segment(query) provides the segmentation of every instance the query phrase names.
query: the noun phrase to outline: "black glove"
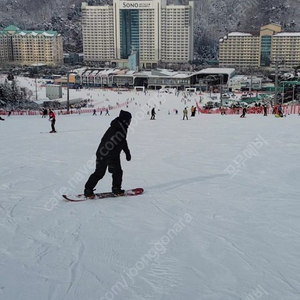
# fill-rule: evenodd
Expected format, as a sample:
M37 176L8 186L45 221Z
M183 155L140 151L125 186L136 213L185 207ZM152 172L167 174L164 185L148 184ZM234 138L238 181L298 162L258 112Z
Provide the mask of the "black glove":
M126 152L126 160L129 161L131 160L131 155L129 151L127 154Z

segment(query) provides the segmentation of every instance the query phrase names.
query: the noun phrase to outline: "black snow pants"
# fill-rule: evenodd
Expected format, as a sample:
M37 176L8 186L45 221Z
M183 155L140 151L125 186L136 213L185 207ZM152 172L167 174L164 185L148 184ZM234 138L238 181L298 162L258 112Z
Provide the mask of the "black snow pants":
M88 189L93 190L97 184L99 180L101 180L104 176L108 167L108 171L112 174L112 188L121 188L122 182L123 171L121 167L120 158L120 157L115 158L111 160L101 157L96 159L96 168L94 173L90 175L89 179L88 180L85 185L85 189Z
M55 123L56 121L55 120L51 120L51 127L52 131L56 131L55 128Z

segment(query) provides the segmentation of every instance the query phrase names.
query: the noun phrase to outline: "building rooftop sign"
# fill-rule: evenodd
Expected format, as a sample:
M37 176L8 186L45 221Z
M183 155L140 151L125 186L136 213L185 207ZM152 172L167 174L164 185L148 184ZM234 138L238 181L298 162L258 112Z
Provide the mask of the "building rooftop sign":
M151 1L120 1L120 9L153 9L153 2Z

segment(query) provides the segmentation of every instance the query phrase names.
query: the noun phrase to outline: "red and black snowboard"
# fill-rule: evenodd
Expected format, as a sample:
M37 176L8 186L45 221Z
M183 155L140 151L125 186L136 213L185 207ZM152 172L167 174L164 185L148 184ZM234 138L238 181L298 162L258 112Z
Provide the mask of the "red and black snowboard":
M106 198L122 197L127 196L134 196L142 194L144 192L143 188L137 188L133 189L127 190L123 193L125 194L117 195L113 194L112 192L96 193L95 194L95 198L93 199L86 198L83 194L75 195L62 195L62 196L65 200L70 201L76 202L90 200L94 200Z

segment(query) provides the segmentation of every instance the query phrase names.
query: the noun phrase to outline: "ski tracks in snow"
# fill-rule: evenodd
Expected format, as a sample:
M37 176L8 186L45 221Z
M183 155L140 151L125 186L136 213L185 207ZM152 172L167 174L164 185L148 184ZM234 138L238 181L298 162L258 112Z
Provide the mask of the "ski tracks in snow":
M73 286L76 285L79 279L78 278L82 273L82 268L81 263L83 255L85 250L85 246L83 242L80 239L80 225L76 231L76 238L78 246L77 251L75 255L75 259L72 263L69 269L69 285L67 289L66 294L63 298L63 299L67 299L66 298L70 292L71 291L73 291ZM82 281L85 282L85 280Z

